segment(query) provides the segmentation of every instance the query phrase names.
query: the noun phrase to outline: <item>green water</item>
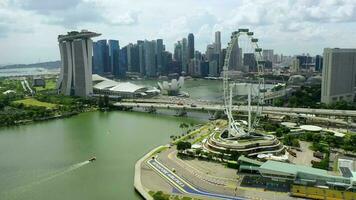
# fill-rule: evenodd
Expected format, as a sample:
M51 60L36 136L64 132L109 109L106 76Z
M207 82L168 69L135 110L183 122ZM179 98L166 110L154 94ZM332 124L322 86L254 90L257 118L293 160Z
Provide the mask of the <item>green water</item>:
M141 198L135 192L133 187L134 167L135 162L147 152L156 146L170 141L169 135L180 134L179 123L184 122L199 122L193 119L154 115L131 112L112 112L106 113L95 112L81 114L71 118L55 120L16 127L0 129L0 200L13 199L53 200L74 199L78 200L101 199L136 200ZM82 162L95 155L98 161L91 163Z
M182 89L182 91L188 92L191 98L199 100L220 101L222 101L223 90L222 85L222 81L220 80L208 80L200 79L198 80L185 80L184 85ZM139 80L135 81L130 81L137 84L146 85L157 87L158 87L157 83L158 81L156 80Z
M191 80L185 80L184 85L181 90L189 93L190 97L190 98L198 100L204 100L218 102L223 102L223 84L222 80L211 80L199 79L195 80L189 79ZM130 81L137 84L146 85L157 87L158 87L157 82L159 81L155 80L142 80L138 81ZM265 84L265 88L267 89L272 88L273 85L269 84ZM254 87L257 87L256 83Z

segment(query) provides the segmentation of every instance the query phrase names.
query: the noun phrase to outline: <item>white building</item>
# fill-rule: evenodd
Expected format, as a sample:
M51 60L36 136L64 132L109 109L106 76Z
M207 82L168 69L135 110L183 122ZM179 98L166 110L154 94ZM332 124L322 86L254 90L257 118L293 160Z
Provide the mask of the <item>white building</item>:
M102 77L95 74L91 77L93 77L93 84L94 96L107 95L110 97L132 98L141 98L154 96L158 94L159 90L155 89L151 89L145 86L138 85L128 82L119 82L105 78Z
M328 104L342 100L350 102L354 101L356 74L356 49L337 49L326 48L324 51L324 58L322 74L322 81L321 102Z

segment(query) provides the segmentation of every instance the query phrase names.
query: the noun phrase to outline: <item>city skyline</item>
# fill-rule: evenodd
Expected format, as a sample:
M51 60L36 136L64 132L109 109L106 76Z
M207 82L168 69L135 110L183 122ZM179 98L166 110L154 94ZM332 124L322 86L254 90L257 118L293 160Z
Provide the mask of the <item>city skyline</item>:
M309 2L305 1L272 3L268 0L246 1L239 2L227 1L220 5L218 1L190 1L186 0L179 4L156 0L152 2L139 1L134 4L128 1L115 2L110 0L104 1L89 0L83 1L78 0L69 2L65 1L49 4L44 1L32 1L0 0L0 14L3 22L0 28L0 48L6 49L0 56L1 64L22 63L32 63L40 61L59 60L56 46L54 42L58 33L73 30L88 29L104 33L99 39L116 39L120 41L121 46L137 40L149 40L160 38L166 41L168 51L173 52L175 42L190 33L195 34L195 48L200 51L204 51L207 45L214 41L214 31L221 31L222 46L226 45L232 31L240 27L247 27L253 29L260 38L262 49L274 49L275 53L281 53L289 55L295 55L305 53L309 53L313 55L321 54L324 48L329 47L352 48L355 44L355 31L353 27L356 20L356 14L355 10L356 2L348 1L317 1ZM337 41L341 37L350 39ZM189 7L190 12L184 9ZM31 24L25 23L30 20ZM280 13L284 13L283 17Z

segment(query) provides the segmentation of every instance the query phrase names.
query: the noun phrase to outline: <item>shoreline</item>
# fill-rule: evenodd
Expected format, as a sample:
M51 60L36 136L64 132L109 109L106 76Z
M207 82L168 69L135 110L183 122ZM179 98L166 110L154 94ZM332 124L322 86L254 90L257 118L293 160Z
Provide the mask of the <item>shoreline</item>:
M148 200L153 200L153 198L148 192L146 188L142 185L141 178L141 167L142 163L146 160L151 156L157 152L160 148L164 148L169 146L167 145L161 145L153 149L147 153L141 158L137 161L135 165L134 180L134 186L135 190L143 199Z
M63 119L72 117L80 114L85 113L96 111L98 111L98 109L93 109L95 110L90 110L82 112L75 112L67 113L62 115L47 117L43 118L39 118L30 120L23 120L15 123L15 124L8 126L0 126L0 129L5 128L10 128L25 125L38 123L36 122L42 122L54 120L59 119Z

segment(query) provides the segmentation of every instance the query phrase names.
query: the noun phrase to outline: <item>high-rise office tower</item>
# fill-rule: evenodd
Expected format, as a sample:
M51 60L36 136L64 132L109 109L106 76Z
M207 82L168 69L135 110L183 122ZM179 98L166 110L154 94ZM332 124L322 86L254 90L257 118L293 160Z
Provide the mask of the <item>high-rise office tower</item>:
M324 59L323 64L322 81L321 102L328 104L342 100L344 101L353 102L355 94L356 70L356 49L337 49L325 48L323 56Z
M109 63L110 67L110 71L113 75L118 76L119 72L119 56L120 51L119 42L118 40L109 40L108 43L109 55L110 61Z
M243 59L243 64L246 68L245 71L248 72L248 71L251 72L257 72L257 63L255 58L255 54L253 53L245 53Z
M155 49L156 45L156 41L145 41L144 43L145 61L145 66L146 76L153 77L154 77L157 75L156 64Z
M218 73L219 74L223 71L223 67L226 63L227 64L229 68L229 62L225 63L226 53L226 48L224 48L221 50L220 59L222 61L220 65L219 64Z
M186 73L188 69L188 62L189 64L188 60L189 62L188 55L188 42L187 38L183 38L182 41L182 71Z
M164 70L163 72L164 74L168 74L170 70L169 67L171 64L173 60L172 58L172 54L171 53L167 51L163 51L162 54L162 65L165 66L163 70Z
M180 41L179 41L175 44L174 49L174 60L175 60L181 63L182 61L182 56L183 58L182 53L182 45Z
M318 72L322 71L323 65L323 57L319 55L316 55L315 60L315 71L319 71Z
M188 59L192 59L194 58L195 50L194 41L194 37L193 33L190 33L188 36Z
M61 58L61 69L59 78L57 83L58 91L60 94L86 97L93 93L92 82L92 63L93 43L91 39L93 37L99 36L100 34L83 30L79 32L74 31L70 32L66 35L59 35L58 38L60 52Z
M309 68L312 64L312 57L308 55L300 55L296 57L299 61L299 66L300 64L299 68L301 69L308 70Z
M138 45L130 43L130 44L127 45L127 52L128 70L130 72L140 72L139 47Z
M216 32L215 33L215 44L214 42L215 46L215 51L216 53L220 53L221 51L221 33L222 32L218 31Z
M264 49L262 52L263 59L264 61L268 61L273 62L274 57L274 53L273 49Z
M228 69L231 70L235 70L242 71L243 67L242 62L243 64L242 57L242 49L240 48L238 43L236 41L232 47L231 53L230 56L229 64Z
M207 48L205 53L206 57L206 58L208 61L212 61L213 60L213 56L216 52L215 45L211 44L210 44L206 46L208 47Z
M145 60L144 45L144 41L140 40L137 41L137 42L139 53L139 70L140 74L144 76L145 74L146 76L145 65Z
M121 77L125 77L126 75L126 73L128 69L128 58L127 60L128 49L126 45L125 47L123 47L120 51L119 68L119 72L117 76L121 78Z
M102 74L106 72L110 72L110 64L109 49L107 44L107 40L99 40L95 42L94 41L93 49L94 53L93 54L93 73L98 74Z
M218 31L216 32L215 33L215 44L214 42L215 48L215 53L218 54L219 58L218 59L218 72L219 70L219 69L223 67L224 61L224 57L222 56L221 41L221 33L222 32Z
M163 40L161 39L157 39L156 42L156 46L155 51L156 57L157 71L159 74L163 74L164 69L162 68L164 67L162 61L162 54L164 50Z

